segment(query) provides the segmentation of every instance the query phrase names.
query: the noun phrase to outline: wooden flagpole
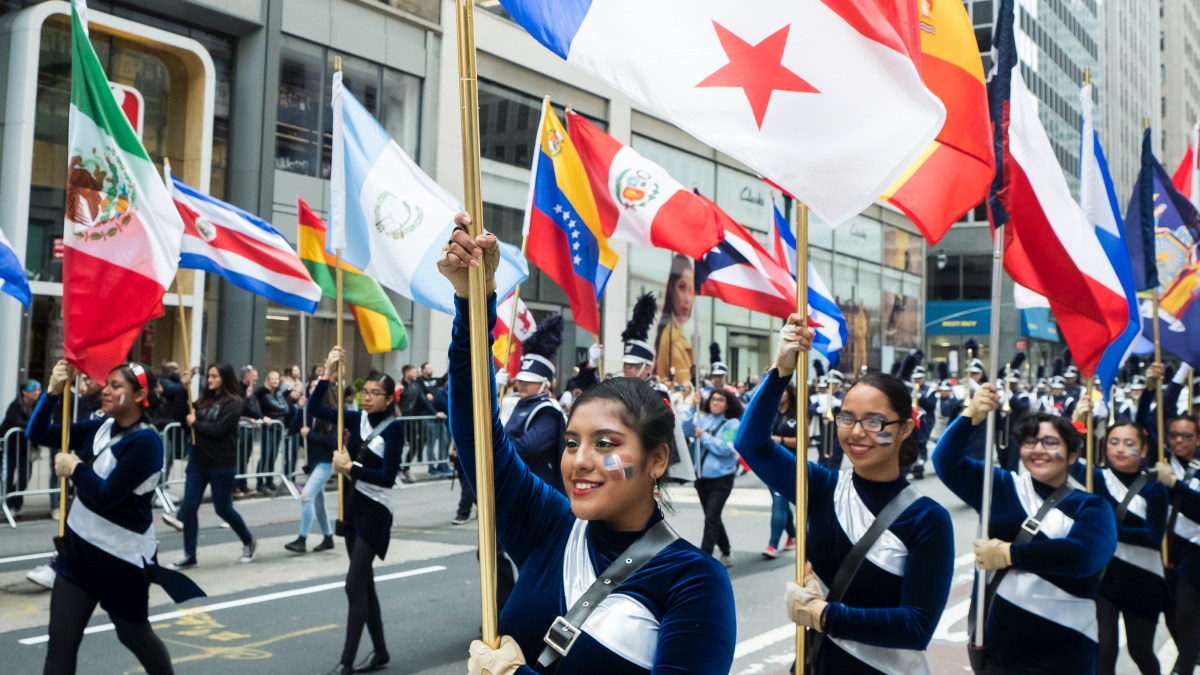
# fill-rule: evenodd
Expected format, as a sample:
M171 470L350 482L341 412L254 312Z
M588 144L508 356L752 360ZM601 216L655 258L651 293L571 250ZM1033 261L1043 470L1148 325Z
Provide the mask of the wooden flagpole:
M177 300L177 309L181 331L181 337L183 349L183 359L184 371L191 375L190 351L188 329L182 292L180 288L180 280L177 272L175 281ZM173 195L173 183L171 179L171 168L169 158L164 157L163 164L164 182L169 194ZM189 414L194 414L194 403L191 396L190 385L185 392L185 397L187 401ZM190 428L191 441L194 447L196 440L194 428Z
M69 453L71 422L71 384L69 380L64 385L62 397L62 423L60 453ZM67 478L60 475L59 484L59 494L60 502L58 524L58 540L61 541L65 535L65 526L68 508L68 497Z
M1088 407L1086 425L1086 471L1085 482L1086 490L1089 494L1094 492L1093 479L1093 470L1095 461L1094 440L1094 402L1093 397L1094 381L1094 377L1089 377L1087 382L1086 393L1085 395L1088 403Z
M521 284L517 284L514 289L512 296L513 302L510 318L508 323L509 331L507 338L505 357L500 367L507 371L514 347L515 335L515 325L518 315L518 309L520 296ZM521 250L521 255L524 259L527 248L528 235L526 232L522 237ZM500 390L498 398L503 400L510 385L507 384Z
M469 323L475 456L482 627L482 641L493 649L499 648L498 614L496 598L497 580L496 535L491 420L490 354L488 348L486 279L483 265L469 268ZM458 43L458 64L464 183L464 204L471 217L468 233L473 239L484 234L480 166L480 142L477 76L474 31L474 0L456 0L456 23Z
M343 348L343 293L342 248L338 246L335 250L335 321L336 343L339 348ZM337 389L334 399L337 412L336 427L336 452L346 452L344 441L344 411L345 407L344 398L345 356L338 360L337 375ZM344 474L338 473L337 482L337 513L336 530L339 535L344 534L345 490ZM334 72L340 72L342 68L341 56L334 56Z
M795 504L796 508L796 563L795 576L796 582L803 587L807 560L808 467L806 444L802 452L799 442L797 447ZM807 325L808 309L808 244L809 210L806 204L797 201L796 250L796 312L802 317L803 325ZM808 354L803 352L798 360L796 370L797 401L802 403L797 404L797 430L806 430L808 426L807 416L808 386ZM795 673L803 675L806 669L806 636L804 627L797 625L795 641L796 655Z

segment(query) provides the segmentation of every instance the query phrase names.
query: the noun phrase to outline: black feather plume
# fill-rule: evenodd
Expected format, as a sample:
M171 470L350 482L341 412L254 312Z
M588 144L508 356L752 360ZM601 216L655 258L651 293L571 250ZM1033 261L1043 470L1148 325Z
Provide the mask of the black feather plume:
M824 377L826 374L826 369L824 364L820 359L813 361L813 366L815 377L818 378Z
M1056 377L1064 375L1065 369L1064 360L1061 358L1056 358L1053 363L1052 376Z
M964 349L971 355L967 358L977 358L980 354L979 343L974 339L968 339L964 344Z
M714 364L721 361L721 347L719 343L715 341L712 341L709 346L709 352L710 364Z
M914 367L918 366L923 364L925 359L925 355L923 351L918 349L912 355L914 359Z
M1019 351L1013 358L1009 365L1012 370L1019 370L1024 364L1027 359L1027 354L1023 351Z
M949 366L947 362L943 361L938 361L937 366L939 380L946 380L950 379L950 375Z
M893 364L891 368L890 372L892 376L898 377L901 370L902 366L901 362L897 360Z
M524 354L534 354L552 360L557 353L562 343L565 325L561 314L552 314L538 324L537 329L531 336L524 341L522 346Z
M917 364L917 360L915 354L909 354L904 359L900 369L899 378L904 381L909 381Z
M634 307L631 318L621 336L623 341L637 340L644 341L648 339L649 330L654 321L657 311L657 301L652 293L646 292L639 297Z
M1176 372L1176 368L1174 364L1168 364L1164 371L1164 376L1163 381L1168 382L1173 379Z
M1069 348L1064 350L1063 359L1064 365L1068 368L1073 365L1073 359Z
M1038 380L1045 379L1045 371L1046 369L1044 363L1037 366L1036 375Z

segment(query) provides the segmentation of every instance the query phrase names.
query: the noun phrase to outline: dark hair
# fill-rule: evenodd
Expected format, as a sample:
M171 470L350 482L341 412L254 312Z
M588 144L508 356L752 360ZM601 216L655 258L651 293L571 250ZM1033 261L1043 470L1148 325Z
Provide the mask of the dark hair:
M210 364L205 370L206 376L209 369L216 368L221 380L221 388L215 393L205 385L202 389L200 396L195 405L199 408L204 408L210 406L222 397L228 397L240 401L242 397L240 381L229 363L224 362Z
M791 418L796 418L798 413L797 396L798 396L796 388L794 384L788 384L784 392L784 398L787 402L787 406L784 415Z
M1012 435L1022 443L1025 439L1038 438L1041 422L1050 423L1055 431L1066 444L1067 454L1078 454L1083 448L1085 440L1072 423L1063 417L1046 413L1033 413L1022 416L1017 422Z
M611 401L620 405L620 421L635 432L647 453L665 443L668 447L669 457L674 456L677 451L675 440L675 417L668 403L645 381L639 378L623 377L613 377L588 388L573 404L567 424L583 404L598 400Z
M371 370L363 382L375 382L379 383L385 394L385 399L390 400L395 398L396 385L394 379L388 375L379 371Z
M714 388L710 395L702 401L701 407L701 411L707 414L711 414L710 407L712 396L717 395L722 396L726 403L726 409L723 416L726 419L741 418L744 407L738 396L722 388Z
M157 378L148 366L138 363L142 368L146 379L147 407L151 408L156 407L159 403L159 398L155 392L157 384ZM124 363L112 369L110 373L117 372L130 384L135 392L143 388L129 363Z
M1196 431L1200 433L1200 423L1194 417L1187 415L1178 415L1167 418L1164 424L1164 429L1169 429L1171 425L1176 422L1183 421L1191 423Z
M1108 438L1114 430L1124 427L1131 427L1134 431L1139 443L1139 451L1146 449L1148 433L1144 427L1132 421L1125 420L1116 422L1108 427L1101 442L1105 448L1105 452L1099 454L1102 464L1107 463L1107 446Z
M913 421L912 394L912 389L897 377L880 372L869 372L858 379L851 389L861 386L869 386L883 393L887 399L890 406L902 422ZM919 457L919 446L915 428L901 444L899 451L899 464L902 469L914 464Z

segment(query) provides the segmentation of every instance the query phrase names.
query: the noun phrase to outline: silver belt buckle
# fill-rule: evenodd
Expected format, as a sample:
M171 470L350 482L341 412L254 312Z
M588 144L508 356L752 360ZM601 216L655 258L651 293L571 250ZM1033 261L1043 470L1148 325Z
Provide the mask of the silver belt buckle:
M564 617L558 616L551 625L544 636L544 642L561 656L566 656L575 642L581 631L568 622Z
M1038 520L1031 516L1025 519L1020 528L1032 535L1036 536L1040 530L1042 523Z

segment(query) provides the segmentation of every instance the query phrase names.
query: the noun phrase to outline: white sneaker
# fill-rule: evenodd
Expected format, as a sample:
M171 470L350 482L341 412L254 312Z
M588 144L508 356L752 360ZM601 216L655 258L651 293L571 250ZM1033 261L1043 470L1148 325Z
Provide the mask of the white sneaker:
M253 561L257 546L257 539L252 539L250 543L243 545L243 551L239 561L241 563L248 563Z
M44 564L38 566L31 570L26 574L26 578L33 583L48 589L52 589L56 576L55 570L48 564Z
M179 519L172 515L164 512L161 516L163 522L177 531L183 532L184 527L183 523Z
M720 555L720 562L727 568L733 567L734 561L734 557L732 553L728 555Z
M61 513L59 508L53 508L50 513L50 519L53 521L57 521L60 519Z

